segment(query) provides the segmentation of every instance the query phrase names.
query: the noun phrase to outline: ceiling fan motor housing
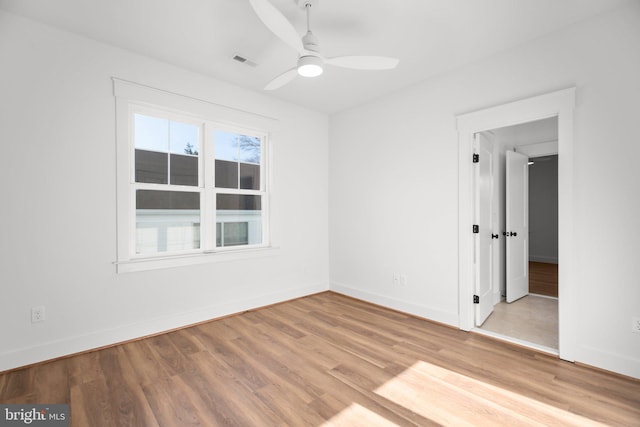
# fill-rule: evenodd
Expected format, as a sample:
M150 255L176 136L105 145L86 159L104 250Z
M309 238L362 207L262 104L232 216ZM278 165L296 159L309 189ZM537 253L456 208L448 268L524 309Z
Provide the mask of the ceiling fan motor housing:
M318 40L315 36L311 31L308 31L302 38L303 46L305 50L314 52L319 53L319 44Z

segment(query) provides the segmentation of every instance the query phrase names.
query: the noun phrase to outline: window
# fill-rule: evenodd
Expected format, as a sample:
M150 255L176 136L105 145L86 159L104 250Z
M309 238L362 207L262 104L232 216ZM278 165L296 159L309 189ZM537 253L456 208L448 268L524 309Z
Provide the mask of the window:
M136 256L189 252L219 248L262 245L265 240L263 234L263 199L265 198L263 156L265 136L242 129L225 127L214 122L193 119L160 110L133 106L130 116L132 131L133 164L131 190L135 195L135 232L133 237ZM200 227L203 221L215 223L215 227ZM215 206L215 210L207 211L206 206Z
M122 97L117 102L118 126L118 271L129 271L185 264L174 261L168 263L161 260L200 256L211 260L211 255L269 247L267 172L267 132L250 127L222 124L197 102L193 102L196 111L178 111L170 107L160 107ZM163 97L170 100L180 96L162 93ZM116 80L116 96L120 85L129 86ZM142 92L154 91L146 87ZM129 264L141 263L135 268ZM196 263L193 259L186 264Z
M220 129L214 129L215 168L216 208L216 247L223 247L246 245L253 245L262 243L262 202L263 194L261 190L262 174L262 143L259 137Z
M130 118L130 125L133 129L133 152L132 191L135 195L135 248L135 255L143 255L189 251L201 249L201 202L204 192L200 177L200 164L199 148L203 145L201 139L203 124L198 122L189 122L185 119L169 116L160 111L142 112L134 110Z

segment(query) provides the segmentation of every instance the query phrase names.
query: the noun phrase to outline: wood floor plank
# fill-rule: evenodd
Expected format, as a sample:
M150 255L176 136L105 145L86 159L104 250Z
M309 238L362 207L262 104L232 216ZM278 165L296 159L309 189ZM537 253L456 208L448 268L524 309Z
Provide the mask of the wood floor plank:
M72 426L93 426L341 426L522 425L585 425L640 426L640 381L565 362L548 355L442 325L334 293L326 292L201 324L192 327L11 372L0 374L0 403L70 403Z
M175 375L183 372L189 368L189 361L176 347L167 334L154 337L150 340L148 342L151 351L155 356L156 361L160 363L169 375Z
M194 364L198 369L192 372L188 372L181 375L181 380L186 384L188 384L193 393L197 394L202 403L207 406L207 411L211 414L208 419L209 425L242 426L245 419L235 413L233 394L228 391L234 390L236 380L226 366L222 365L207 352L191 354L190 358Z
M375 391L378 387L372 388L373 383L369 382L364 375L351 367L344 366L340 366L331 370L330 374L344 384L345 395L339 394L334 396L343 402L344 408L349 408L351 405L356 404L384 417L395 424L405 426L421 426L440 425L427 418L422 416L411 409L405 407L402 403L395 402L388 399ZM381 381L379 385L384 385L388 381Z
M101 358L101 364L107 384L112 396L112 405L117 414L117 420L119 425L128 426L152 426L157 425L157 421L153 412L140 385L140 382L136 374L136 366L132 364L125 351L122 345L114 348L110 358Z
M70 402L71 422L73 426L118 426L117 414L113 409L111 401L113 397L107 385L105 377L101 377L94 380L73 386L70 392L71 400Z
M69 402L70 398L70 387L69 385L70 379L67 360L61 359L50 363L46 365L37 366L34 371L34 377L38 383L38 387L36 389L35 398L37 402L41 402L49 404L63 404Z
M224 419L242 426L279 425L281 421L270 407L265 405L260 398L256 395L254 390L249 390L236 376L232 369L207 352L202 352L190 356L198 369L192 373L186 373L181 376L184 381L201 396L206 396L206 402L210 409L222 415ZM198 381L188 381L194 378Z
M134 375L139 384L143 385L163 379L171 376L172 372L168 370L150 346L150 339L132 342L122 346L122 349L129 361L130 365L135 366Z
M558 264L535 262L529 261L529 292L534 294L545 295L558 298Z
M188 332L184 330L177 330L166 335L175 347L179 351L185 356L199 352L205 349L200 342Z
M154 413L159 425L166 426L176 425L185 426L189 426L212 425L210 420L204 417L197 400L185 393L183 383L176 375L144 386L143 391Z
M35 389L34 382L35 366L34 368L19 370L7 373L0 377L0 402L23 398L33 393Z
M99 350L74 356L67 364L70 386L78 385L84 383L93 381L101 377L103 374L98 361L100 354ZM141 364L140 367L144 368L146 364ZM135 345L133 341L130 345Z

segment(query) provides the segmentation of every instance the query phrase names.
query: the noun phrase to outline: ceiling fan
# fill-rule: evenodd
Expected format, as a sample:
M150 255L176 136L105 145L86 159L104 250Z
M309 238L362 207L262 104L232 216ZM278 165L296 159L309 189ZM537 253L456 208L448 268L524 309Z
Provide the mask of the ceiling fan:
M299 56L296 67L289 69L272 80L264 89L273 90L281 87L293 80L296 76L315 77L323 73L323 65L327 64L346 68L362 70L386 70L395 68L400 60L395 58L376 56L344 56L325 58L320 53L318 40L310 30L310 10L320 0L295 0L298 5L306 11L307 23L307 33L301 38L291 23L286 19L282 13L267 0L250 0L251 5L258 16L267 27L279 38L298 52Z

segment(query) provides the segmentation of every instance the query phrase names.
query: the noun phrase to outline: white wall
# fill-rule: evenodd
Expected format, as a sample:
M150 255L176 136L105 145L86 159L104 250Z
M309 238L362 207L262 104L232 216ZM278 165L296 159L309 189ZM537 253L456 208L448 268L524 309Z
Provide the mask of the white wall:
M529 166L529 260L539 262L558 263L558 156L550 156L543 158L532 158L533 164Z
M577 86L577 103L575 112L574 183L575 241L568 242L575 255L579 313L579 334L576 338L578 361L640 378L640 334L631 333L631 317L640 315L640 262L640 228L635 226L640 215L640 172L635 163L640 154L637 132L638 102L640 91L640 4L634 1L622 9L582 23L472 65L426 81L363 106L330 117L330 247L331 287L342 292L454 325L458 325L458 290L457 203L458 181L456 115L573 86ZM409 283L405 286L392 285L392 272L406 272Z
M0 157L0 225L0 371L65 354L72 353L307 294L328 289L328 117L323 115L128 52L8 14L0 11L0 140L3 148ZM279 128L272 138L273 163L272 230L274 242L281 249L276 255L263 258L136 273L116 274L116 224L115 105L111 76L279 119ZM30 324L30 307L45 305L47 318L44 323Z

